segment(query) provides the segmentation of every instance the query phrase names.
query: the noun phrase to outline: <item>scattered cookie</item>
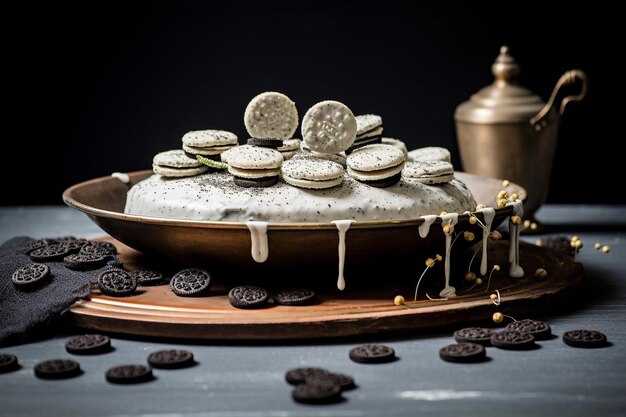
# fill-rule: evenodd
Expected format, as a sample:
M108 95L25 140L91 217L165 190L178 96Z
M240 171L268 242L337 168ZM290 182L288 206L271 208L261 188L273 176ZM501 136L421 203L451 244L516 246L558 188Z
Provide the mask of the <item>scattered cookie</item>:
M77 270L84 271L89 270L96 269L104 265L107 261L108 255L102 255L95 253L78 253L76 254L70 254L63 258L63 263L65 267L73 270Z
M293 157L299 150L302 142L300 139L292 138L293 139L284 140L282 145L276 149L283 155L283 160L287 160Z
M0 374L5 373L12 372L19 369L20 367L17 357L15 355L3 353L0 353Z
M320 373L312 375L305 376L305 383L311 385L322 385L331 384L339 386L341 391L344 391L356 388L353 378L347 375L337 373L329 372L324 373Z
M111 345L110 338L107 336L99 334L85 334L72 337L65 343L65 348L67 352L78 355L92 355L106 353L111 351Z
M210 159L219 159L219 155L223 152L233 147L238 145L238 137L232 132L220 130L208 129L188 132L182 137L182 148L186 156L195 160L198 155Z
M451 163L440 161L422 161L420 162L407 162L402 171L402 178L406 181L411 182L413 181L429 185L446 183L454 179L454 170Z
M178 350L173 349L169 350L164 350L153 352L148 356L147 361L153 368L166 369L176 369L185 368L194 365L194 357L192 353L186 350Z
M33 288L44 283L51 275L50 269L47 265L36 263L34 263L18 269L13 272L12 277L12 281L14 285L20 288Z
M507 330L494 333L491 338L491 344L496 347L509 350L524 350L533 348L535 345L535 339L532 334L513 330Z
M304 383L306 384L300 384L295 387L292 392L292 397L296 402L308 404L327 404L339 402L343 400L341 396L341 389L338 385L330 383L318 383L314 385Z
M457 343L476 343L485 346L491 346L491 337L495 332L494 330L486 328L476 327L469 327L458 330L454 332L454 338Z
M252 187L262 187L275 184L278 180L281 166L283 162L283 157L281 153L275 149L265 148L247 145L243 145L225 152L222 155L223 160L228 163L228 170L235 178L245 180L243 181L236 181L237 185Z
M276 304L288 306L301 306L308 305L312 304L315 300L316 293L312 289L302 288L291 288L283 290L277 292L272 295L272 298Z
M458 343L456 344L452 344L440 349L439 354L440 358L445 361L459 363L473 363L483 361L486 359L486 352L483 345L475 343Z
M160 285L164 284L165 280L165 276L161 273L157 271L141 270L137 271L134 271L130 273L137 281L138 286L153 286Z
M170 282L170 288L174 294L184 297L203 296L211 289L212 282L210 274L206 270L195 268L190 268L177 272L172 278Z
M85 239L79 239L72 237L65 237L67 238L63 238L59 239L59 243L63 243L68 249L70 253L78 253L84 246L89 244L89 241Z
M451 163L451 155L448 149L440 147L425 147L412 150L408 152L408 160L413 162L434 161L440 161L447 162Z
M244 123L247 131L251 137L258 138L288 139L292 137L297 128L299 119L297 109L294 102L287 96L278 92L264 92L253 98L248 104L244 113Z
M246 143L248 145L276 149L283 145L283 139L259 138L249 138Z
M299 368L296 368L286 371L285 378L288 383L294 385L304 383L307 377L325 374L329 373L329 371L325 369L316 367L303 367Z
M608 346L607 336L598 331L581 329L579 330L573 330L565 332L562 337L564 342L565 343L570 346L580 348L596 348Z
M360 346L350 349L349 357L352 361L362 363L384 363L391 362L396 360L395 351L391 348L384 345L369 344Z
M137 364L132 365L122 365L110 368L105 372L105 377L108 382L116 384L133 384L151 381L153 378L152 369L148 366Z
M165 177L185 177L198 175L206 172L209 168L196 159L188 157L182 149L174 150L161 152L154 156L153 161L153 170L155 174Z
M264 288L253 286L240 286L231 289L228 294L229 302L233 307L241 309L250 309L263 307L267 304L269 296L268 292Z
M104 256L109 255L111 256L117 254L117 248L112 243L104 241L90 241L89 243L81 248L79 253L88 254L98 254Z
M536 340L545 340L550 338L552 334L550 325L547 323L542 321L527 319L519 320L515 322L509 323L505 328L505 330L514 330L522 332L526 332L532 334Z
M344 174L344 170L342 166L334 162L320 159L293 159L284 162L281 168L282 177L285 182L296 187L310 189L325 189L337 186L343 182Z
M27 246L20 251L20 252L24 254L29 254L33 251L35 250L49 245L50 243L48 239L36 239L26 245Z
M311 150L316 152L333 154L341 152L349 148L356 138L357 126L356 119L350 109L342 103L335 101L323 101L316 104L309 109L305 115L302 122L302 136L304 141Z
M362 147L354 151L348 156L347 161L348 173L357 180L366 184L378 187L384 187L394 185L400 178L400 174L404 165L404 155L401 150L391 145L376 144Z
M38 378L45 379L64 379L74 377L80 375L82 372L78 362L68 359L56 359L54 360L48 360L37 364L34 368L34 373Z
M117 268L113 268L101 272L98 277L98 286L102 294L115 297L125 297L133 295L137 286L137 282L135 278L130 275L127 271Z
M56 244L51 244L41 247L30 252L29 255L32 260L36 262L44 262L61 261L66 255L70 254L70 250L66 244L60 243L54 243Z

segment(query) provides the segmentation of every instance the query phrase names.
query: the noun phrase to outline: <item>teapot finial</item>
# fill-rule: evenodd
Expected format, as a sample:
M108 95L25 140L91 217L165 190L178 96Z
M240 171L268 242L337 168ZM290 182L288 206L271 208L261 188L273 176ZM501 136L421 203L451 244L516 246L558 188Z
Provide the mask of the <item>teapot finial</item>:
M498 83L515 83L520 71L519 67L514 58L510 55L508 46L504 45L500 49L500 53L492 66L492 72Z

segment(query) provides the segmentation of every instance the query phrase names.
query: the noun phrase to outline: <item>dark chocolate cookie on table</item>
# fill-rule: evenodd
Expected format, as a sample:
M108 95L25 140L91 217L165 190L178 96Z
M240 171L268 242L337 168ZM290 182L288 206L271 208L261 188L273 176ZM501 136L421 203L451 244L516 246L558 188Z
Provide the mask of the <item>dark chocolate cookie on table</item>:
M147 382L154 379L151 368L148 366L140 364L131 364L127 365L121 365L113 367L107 370L105 374L105 377L108 382L116 384L133 384Z
M6 373L14 371L19 369L20 367L18 360L16 356L12 354L0 353L0 373Z
M137 282L135 278L131 276L128 272L122 269L115 268L111 268L100 273L98 277L98 286L102 294L115 297L125 297L133 295L137 287Z
M376 363L386 363L394 361L397 359L394 349L384 345L369 344L360 346L350 349L349 358L354 362L371 364Z
M184 297L202 296L209 292L212 285L211 275L205 270L197 268L190 268L177 272L172 278L170 282L170 288L174 294Z
M571 330L564 333L562 337L564 342L565 343L570 346L580 348L594 348L605 347L609 345L606 337L603 333L593 330L580 329L578 330Z
M50 269L47 265L38 263L32 263L14 271L12 275L12 282L16 287L24 289L29 289L37 287L43 284L51 275Z
M112 350L109 336L98 334L85 334L71 337L66 343L65 346L67 352L78 355L90 355L106 353Z
M63 263L66 268L74 270L84 271L96 269L106 264L108 256L103 256L99 254L95 253L74 253L67 256L63 258Z
M450 362L461 363L474 363L484 361L486 358L486 352L483 345L476 343L471 343L463 342L465 343L460 343L449 345L439 350L440 359Z
M64 379L74 377L80 375L82 372L78 362L68 359L55 359L45 361L38 364L34 367L35 376L42 379Z
M479 327L469 327L458 330L454 332L454 338L457 343L476 343L480 344L484 346L491 346L491 336L496 332L492 329Z
M343 397L341 397L341 390L340 386L332 383L320 383L322 382L314 384L316 385L306 383L295 386L292 392L292 397L296 402L308 404L328 404L343 401Z
M527 350L535 347L535 339L533 335L529 333L515 330L503 330L505 331L494 333L491 338L491 344L496 347L509 350Z
M552 335L551 328L549 324L545 322L536 320L528 319L523 319L508 324L505 329L508 330L515 330L532 334L535 338L535 340L544 340L549 339Z
M56 243L54 244L46 245L29 252L30 259L36 262L49 262L58 261L62 260L65 256L69 255L71 251L69 247L63 243Z
M177 369L189 367L195 364L193 354L187 350L173 349L163 350L153 352L148 356L147 361L153 368L168 369Z
M230 289L228 296L230 304L235 308L244 309L251 309L263 307L267 304L269 296L268 292L264 288L255 286L241 286Z
M288 306L301 306L308 305L312 304L315 300L316 294L314 290L306 288L288 288L290 289L281 290L276 292L272 294L272 298L276 304Z
M153 286L160 285L164 284L166 280L164 275L160 272L156 271L144 270L140 270L138 271L131 271L131 276L135 277L139 286Z

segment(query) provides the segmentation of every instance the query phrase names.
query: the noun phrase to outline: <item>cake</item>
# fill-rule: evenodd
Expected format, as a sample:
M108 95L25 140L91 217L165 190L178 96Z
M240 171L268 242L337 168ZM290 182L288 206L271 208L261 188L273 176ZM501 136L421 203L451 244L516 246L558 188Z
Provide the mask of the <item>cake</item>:
M301 149L289 148L289 160L282 172L285 156L280 150L285 141L294 140L279 129L282 136L276 136L277 127L289 127L289 136L293 135L293 120L298 114L287 96L272 92L260 95L263 107L246 113L248 133L253 137L244 146L233 146L210 159L198 156L197 160L209 166L207 173L185 176L175 169L161 169L168 164L160 161L160 170L130 188L124 210L126 214L181 220L243 223L250 229L252 258L257 262L266 262L269 250L267 231L269 224L309 223L335 224L339 233L339 270L338 289L344 289L343 268L345 252L345 235L353 222L389 221L420 219L419 235L425 238L431 225L439 219L446 238L445 259L445 287L439 295L447 297L456 295L449 279L450 248L455 226L461 214L482 212L483 241L487 238L495 212L494 208L479 207L469 188L454 176L451 164L440 159L435 163L427 160L433 148L407 154L421 156L407 163L406 146L398 139L385 143L380 134L382 118L374 115L354 116L348 107L336 101L323 101L310 108L303 118L301 132L303 137ZM519 226L512 223L511 275L522 276L524 271L519 267L518 242ZM500 199L497 206L513 205L513 216L518 217L522 214L522 202L514 198L510 200ZM366 138L367 142L354 146L357 137ZM223 131L211 130L211 135L226 135ZM249 128L251 116L254 116L254 129ZM274 101L291 105L273 106ZM450 154L446 149L436 148L442 153ZM280 124L286 116L288 123ZM162 172L172 172L171 177ZM371 119L374 123L362 123Z

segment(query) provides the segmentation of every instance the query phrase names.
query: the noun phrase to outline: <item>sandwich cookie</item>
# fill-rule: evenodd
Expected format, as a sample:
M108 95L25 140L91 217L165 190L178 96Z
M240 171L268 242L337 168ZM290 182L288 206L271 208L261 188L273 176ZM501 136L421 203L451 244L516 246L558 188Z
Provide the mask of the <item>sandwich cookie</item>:
M308 189L324 189L337 186L342 183L344 175L344 170L342 166L337 163L331 161L320 159L292 159L283 163L281 170L282 177L285 182L296 187Z
M304 142L312 151L327 154L333 154L341 152L349 148L353 143L356 137L357 127L356 119L350 109L342 103L335 101L323 101L316 104L309 109L303 118L301 130Z
M370 144L381 143L381 139L383 131L382 123L382 119L379 115L367 114L356 116L357 124L357 134L354 143L345 151L348 155L356 149Z
M388 187L397 183L400 179L405 160L403 152L399 149L391 145L376 144L365 146L356 150L347 157L347 167L349 175L359 181L372 186L380 188Z
M284 160L287 160L294 156L300 149L302 141L296 138L285 140L282 142L282 146L278 147L277 149L283 156Z
M222 160L228 163L228 170L234 177L235 184L245 187L267 187L277 183L280 173L280 169L283 162L283 157L281 153L275 149L265 148L248 145L244 145L229 150L222 154Z
M193 159L200 155L206 158L219 160L219 155L223 152L233 147L238 145L238 138L234 133L226 131L209 129L209 130L190 131L185 134L182 139L183 144L182 146L183 150L187 156Z
M244 115L244 123L247 131L252 138L267 139L277 139L282 140L291 138L296 130L298 125L298 113L294 102L284 94L276 92L264 92L253 98L246 107Z
M422 161L418 162L407 162L402 171L402 178L409 182L418 182L429 185L446 183L454 179L454 171L451 163L442 161Z
M438 161L451 162L451 155L449 151L445 148L439 147L426 147L422 148L419 148L408 152L408 161Z
M154 156L153 161L153 170L155 174L165 177L185 177L198 175L206 172L209 168L197 160L198 159L188 157L183 150L171 150L169 151L161 152Z
M397 147L402 150L405 156L405 159L408 160L408 150L406 144L402 141L397 139L385 137L381 137L381 143L394 146Z

